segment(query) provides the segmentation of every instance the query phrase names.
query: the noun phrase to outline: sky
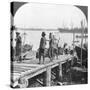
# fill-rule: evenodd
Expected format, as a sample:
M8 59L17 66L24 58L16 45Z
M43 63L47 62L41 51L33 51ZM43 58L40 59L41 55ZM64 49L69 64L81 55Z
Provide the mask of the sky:
M16 13L14 17L14 24L16 27L23 28L42 28L49 29L66 28L81 28L81 22L83 19L84 25L84 27L87 27L87 21L85 16L82 11L78 8L74 6L70 5L62 5L46 4L42 4L32 3L28 3L30 4L26 4L21 7L20 8ZM32 44L34 45L33 49L35 50L38 49L41 36L42 31L25 31L25 30L23 31L18 29L19 33L20 31L21 33L23 39L23 35L22 35L24 32L28 35L25 36L25 43ZM66 34L62 35L58 34L58 37L60 37L62 42L61 43L67 42L67 43L71 44L72 40L73 40L73 36L70 34ZM55 32L60 33L57 31L45 31L47 40L48 38L48 36L50 32L53 32L55 35ZM47 46L48 48L48 43Z

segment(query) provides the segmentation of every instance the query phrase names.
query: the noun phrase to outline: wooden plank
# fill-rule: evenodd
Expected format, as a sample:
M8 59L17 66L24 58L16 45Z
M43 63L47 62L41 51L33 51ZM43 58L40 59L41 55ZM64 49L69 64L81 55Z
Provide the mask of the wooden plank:
M40 79L36 79L36 81L42 85L43 85L43 83Z
M30 70L32 69L22 68L14 68L13 71L25 71Z
M13 66L29 66L35 68L36 67L40 67L44 65L36 64L32 64L20 63L14 63Z
M22 73L19 71L13 71L13 73Z
M25 66L27 67L23 66L25 67L18 67L16 66L12 69L18 69L19 68L28 70L31 69L29 70L33 69L35 68L29 67Z

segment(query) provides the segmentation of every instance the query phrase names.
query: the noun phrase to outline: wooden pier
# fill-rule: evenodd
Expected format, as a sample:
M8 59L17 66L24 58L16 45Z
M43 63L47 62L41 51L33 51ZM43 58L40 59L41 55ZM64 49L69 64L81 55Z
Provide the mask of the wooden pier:
M70 61L72 60L73 56L69 55L60 55L58 59L53 60L53 62L49 62L51 61L49 59L45 59L45 64L38 64L38 60L33 60L29 61L31 60L20 62L21 63L13 62L13 72L10 74L12 74L11 77L12 75L11 79L11 83L12 81L11 86L14 87L18 85L21 89L21 87L27 87L28 85L28 80L31 78L43 73L44 71L45 73L45 77L43 77L45 85L46 86L51 86L51 73L52 69L58 66L59 66L59 71L58 75L61 79L62 77L62 64L66 62L67 60Z

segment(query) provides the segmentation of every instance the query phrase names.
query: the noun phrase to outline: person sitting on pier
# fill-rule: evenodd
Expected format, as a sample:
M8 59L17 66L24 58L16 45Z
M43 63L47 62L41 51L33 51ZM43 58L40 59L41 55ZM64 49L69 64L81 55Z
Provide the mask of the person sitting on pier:
M67 43L64 43L63 50L64 50L64 54L68 54L68 47Z
M45 32L42 32L42 36L40 41L39 52L39 64L41 64L41 56L43 56L43 63L44 65L45 57L45 53L46 41L45 34L46 36Z

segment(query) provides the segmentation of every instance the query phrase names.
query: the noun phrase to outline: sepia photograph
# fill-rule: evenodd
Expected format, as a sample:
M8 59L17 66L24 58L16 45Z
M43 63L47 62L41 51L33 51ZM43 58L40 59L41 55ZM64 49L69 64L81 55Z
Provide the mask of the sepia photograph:
M9 85L13 88L24 88L41 87L60 86L73 85L84 84L88 84L88 6L77 5L59 4L55 4L27 2L10 2L10 45L11 61L10 59L11 67L10 65L11 73L10 71L11 77L10 75L11 81L10 79L11 85Z

